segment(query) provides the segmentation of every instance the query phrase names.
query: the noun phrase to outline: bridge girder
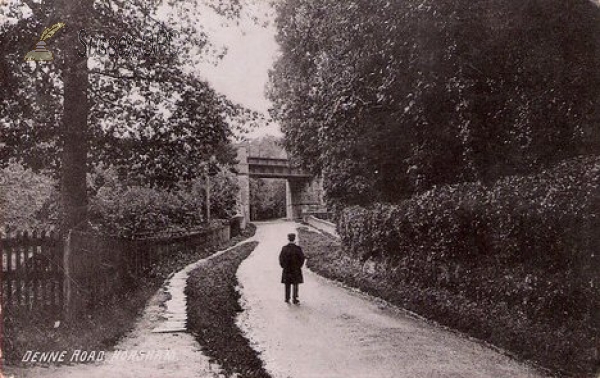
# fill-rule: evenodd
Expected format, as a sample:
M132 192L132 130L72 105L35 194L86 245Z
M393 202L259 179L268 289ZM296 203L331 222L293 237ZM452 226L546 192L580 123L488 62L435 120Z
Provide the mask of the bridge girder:
M312 175L298 168L292 167L287 159L264 158L260 157L248 157L248 173L250 177L265 178L297 179L305 179L307 180L312 179Z

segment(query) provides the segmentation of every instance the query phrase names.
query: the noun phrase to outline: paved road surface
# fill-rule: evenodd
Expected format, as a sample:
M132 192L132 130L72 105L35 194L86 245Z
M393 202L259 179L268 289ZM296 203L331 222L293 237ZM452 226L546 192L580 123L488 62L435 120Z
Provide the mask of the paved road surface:
M428 377L541 377L538 373L521 364L478 343L400 312L384 308L365 296L345 289L305 270L305 284L300 287L301 305L284 304L278 256L288 232L294 232L297 224L280 222L259 224L256 237L260 243L251 256L243 262L238 273L245 310L238 321L261 354L267 369L277 378L323 377L332 378L371 377L375 378Z

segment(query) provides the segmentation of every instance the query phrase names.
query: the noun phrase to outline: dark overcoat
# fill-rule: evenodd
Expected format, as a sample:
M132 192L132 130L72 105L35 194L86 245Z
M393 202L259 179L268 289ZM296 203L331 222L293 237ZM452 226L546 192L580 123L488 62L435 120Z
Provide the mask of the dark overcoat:
M282 283L295 284L303 283L302 267L305 261L305 257L301 248L293 243L284 246L279 256L280 265L283 269L281 281Z

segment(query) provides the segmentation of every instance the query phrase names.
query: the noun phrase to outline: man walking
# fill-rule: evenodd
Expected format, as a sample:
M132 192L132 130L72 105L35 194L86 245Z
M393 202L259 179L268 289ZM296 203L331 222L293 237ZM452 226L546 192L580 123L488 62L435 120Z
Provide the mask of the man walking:
M305 261L305 257L301 248L295 244L295 239L296 235L293 232L287 235L289 243L283 247L279 257L280 265L283 269L281 282L285 285L285 302L289 304L290 298L290 290L293 286L293 304L299 304L298 295L299 284L304 282L303 281L302 267Z

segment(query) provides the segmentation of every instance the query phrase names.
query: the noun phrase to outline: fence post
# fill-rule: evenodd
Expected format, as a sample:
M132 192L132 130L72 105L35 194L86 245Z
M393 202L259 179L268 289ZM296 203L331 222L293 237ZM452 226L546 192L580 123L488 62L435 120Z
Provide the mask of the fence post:
M65 319L69 320L72 319L74 311L73 307L74 303L73 302L73 289L71 279L72 270L71 259L72 235L72 230L69 230L66 238L64 242L63 264L64 270L63 288L64 306L64 311Z
M597 331L600 330L600 278L600 253L599 249L600 243L600 238L598 232L600 232L600 218L594 215L600 211L600 195L595 190L590 197L590 205L588 210L589 214L584 227L585 231L583 235L585 239L585 256L580 255L579 260L588 260L586 266L587 273L581 275L586 278L586 284L592 286L595 296L591 299L592 303L589 309L592 325ZM600 355L600 336L596 331L594 336L595 350L596 361Z
M0 372L3 368L4 356L4 352L3 345L5 344L4 335L4 320L6 304L5 299L5 288L3 280L0 280ZM4 275L4 257L6 245L4 242L8 240L9 236L9 230L7 225L5 228L6 232L3 236L0 232L0 275ZM7 254L7 259L9 256Z

